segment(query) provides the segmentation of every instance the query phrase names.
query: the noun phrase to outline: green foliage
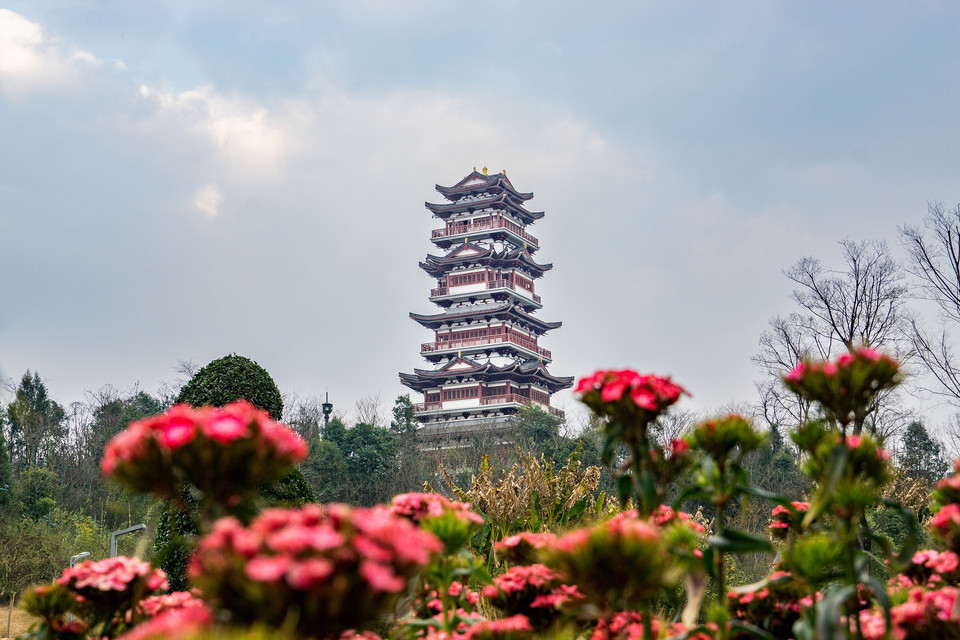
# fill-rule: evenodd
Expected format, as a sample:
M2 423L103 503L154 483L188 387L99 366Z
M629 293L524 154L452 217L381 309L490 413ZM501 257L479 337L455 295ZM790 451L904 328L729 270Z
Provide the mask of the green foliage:
M45 463L52 448L61 442L66 435L67 431L64 425L65 413L62 407L48 397L47 389L38 373L31 374L28 370L24 375L17 389L15 399L6 407L6 419L9 451L15 474L21 470Z
M409 394L399 395L392 410L393 419L390 425L390 430L394 433L401 434L417 430L416 426L414 408L410 398Z
M231 354L211 362L199 370L183 388L177 398L176 403L186 403L196 407L207 405L222 406L239 399L244 399L255 406L268 412L274 420L282 420L283 404L281 395L275 383L266 370L250 359L235 354Z
M56 504L56 497L59 487L59 483L56 475L47 469L40 467L35 467L21 474L13 490L13 501L18 511L25 517L37 521L48 515Z
M517 443L523 450L541 453L547 460L558 463L563 463L570 455L576 446L573 441L560 435L561 420L538 406L531 404L520 407L515 416L515 422L517 438Z
M396 438L389 430L360 422L346 433L341 448L341 453L345 460L349 486L349 503L364 506L371 506L389 500L389 485L396 455L397 443Z
M170 506L162 513L158 522L156 534L154 541L154 550L156 554L155 564L166 572L171 591L181 591L189 588L186 576L187 561L192 548L192 539L200 533L194 513Z
M10 502L10 483L12 480L11 466L6 444L6 440L2 429L0 429L0 509ZM0 421L0 426L2 426L2 421Z
M915 421L909 424L902 437L903 451L900 460L900 464L907 476L912 478L921 479L931 486L945 476L950 466L946 459L943 445L932 438L922 423Z
M307 503L315 502L316 498L309 484L302 473L298 469L294 469L271 485L260 487L259 492L260 496L272 506L291 508L300 507Z
M346 464L338 446L335 442L328 440L316 440L311 443L308 458L301 465L301 469L306 479L313 489L319 502L324 503L342 501L347 483L347 475Z

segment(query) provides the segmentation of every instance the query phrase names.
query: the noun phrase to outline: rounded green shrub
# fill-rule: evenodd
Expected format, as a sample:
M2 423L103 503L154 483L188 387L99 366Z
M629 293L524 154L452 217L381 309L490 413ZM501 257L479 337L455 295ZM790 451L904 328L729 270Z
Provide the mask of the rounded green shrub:
M219 407L243 398L255 406L268 412L273 419L278 421L282 419L283 403L280 392L270 374L254 361L242 356L231 354L213 361L198 371L179 393L176 402L189 404L195 407L210 405Z

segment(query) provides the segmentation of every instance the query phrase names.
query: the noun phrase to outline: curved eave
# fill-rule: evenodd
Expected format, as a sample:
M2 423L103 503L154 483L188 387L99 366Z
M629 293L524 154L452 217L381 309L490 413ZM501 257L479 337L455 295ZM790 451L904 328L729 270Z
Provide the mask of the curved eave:
M559 377L551 375L542 363L535 361L528 361L501 367L488 364L469 369L435 370L414 369L414 374L400 374L401 381L406 386L419 392L436 387L444 381L461 377L475 377L488 383L507 380L524 384L535 383L546 389L552 394L572 386L575 377Z
M512 252L512 255L503 255L495 253L492 249L483 253L470 256L435 256L428 254L424 262L419 263L420 268L433 277L441 277L458 265L476 263L485 266L510 267L519 264L523 266L536 278L541 277L543 273L553 268L551 263L540 264L534 261L527 252Z
M502 205L519 218L529 224L544 217L544 212L533 212L528 210L520 204L512 201L506 194L499 194L485 199L462 202L457 202L440 204L425 202L425 207L438 217L443 219L457 213L470 212Z
M462 313L420 314L413 312L409 314L410 318L419 323L426 328L431 329L438 327L443 323L471 318L497 317L510 316L523 322L534 329L543 332L561 327L563 322L547 322L534 317L522 311L514 303L492 305L487 309L481 309L473 308Z
M502 188L521 200L525 201L533 198L533 192L524 193L517 191L505 174L484 175L478 172L474 171L455 185L450 187L435 185L437 191L449 199L494 187Z

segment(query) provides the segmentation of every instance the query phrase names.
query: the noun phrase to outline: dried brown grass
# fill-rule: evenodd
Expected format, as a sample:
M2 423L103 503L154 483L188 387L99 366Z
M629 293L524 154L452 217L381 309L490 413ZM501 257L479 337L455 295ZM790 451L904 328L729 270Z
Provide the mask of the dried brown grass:
M19 599L18 604L13 606L12 612L10 605L0 607L0 638L15 638L27 632L29 628L37 619L24 611L19 606ZM8 615L10 622L10 626L8 630Z

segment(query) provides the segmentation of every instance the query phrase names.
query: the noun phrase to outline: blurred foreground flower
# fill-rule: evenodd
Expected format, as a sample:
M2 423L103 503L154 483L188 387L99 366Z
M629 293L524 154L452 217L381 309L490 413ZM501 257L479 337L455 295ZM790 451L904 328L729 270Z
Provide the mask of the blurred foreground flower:
M250 624L261 622L280 629L286 624L304 636L329 637L351 629L362 630L391 608L399 595L407 588L407 581L419 572L443 546L436 537L384 508L363 509L334 504L323 507L311 504L301 509L267 509L246 527L231 517L216 522L210 535L200 541L188 571L209 602L230 612L235 623Z
M894 359L867 347L858 347L833 361L812 362L802 361L784 377L784 383L790 390L807 399L819 403L831 418L835 419L844 429L852 423L857 432L874 404L875 397L879 392L896 386L900 381L899 365Z
M179 502L185 507L182 491L199 492L201 511L210 516L230 514L239 508L245 508L259 485L270 483L284 476L295 462L303 460L307 454L307 445L292 430L272 420L267 413L242 400L220 408L210 407L194 409L187 405L176 405L163 414L132 423L108 443L101 464L104 473L135 491L150 493Z

